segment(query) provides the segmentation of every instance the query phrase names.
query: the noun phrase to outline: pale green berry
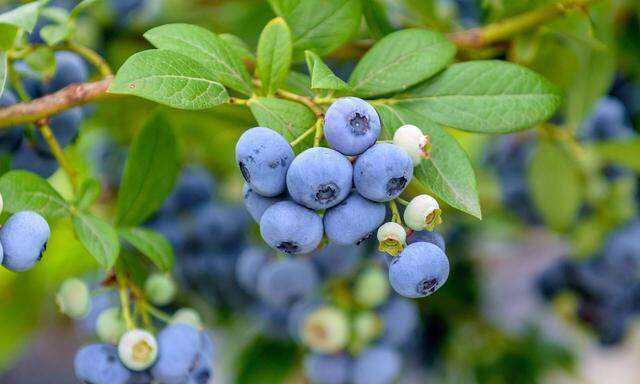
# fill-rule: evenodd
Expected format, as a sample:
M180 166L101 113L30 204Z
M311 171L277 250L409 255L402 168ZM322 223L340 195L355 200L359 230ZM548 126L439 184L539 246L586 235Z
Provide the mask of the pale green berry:
M367 346L372 341L379 337L383 330L383 323L380 317L372 311L365 311L359 313L355 316L353 330L354 328L354 340L352 345L354 349L361 350Z
M134 371L142 371L150 367L156 360L158 353L157 341L153 335L146 331L141 329L134 329L126 332L120 339L118 346L118 355L122 363L128 368Z
M442 223L441 212L438 202L431 196L425 194L414 197L404 211L404 223L410 228L416 231L428 230L432 231L436 225Z
M101 312L96 321L96 333L99 339L104 342L115 345L127 330L126 324L122 316L120 308L116 307L110 307Z
M146 280L144 288L146 296L152 304L163 306L171 303L175 296L177 290L175 282L168 275L162 274L152 274Z
M379 242L379 250L390 254L394 256L401 252L406 244L406 231L400 224L393 222L388 222L379 227L377 234L377 238Z
M394 133L393 144L401 147L406 150L412 160L414 167L418 165L424 159L429 159L430 157L431 144L429 143L428 136L424 135L422 131L417 127L413 125L403 125Z
M364 308L374 308L384 303L388 298L390 290L386 273L380 268L376 266L370 266L360 273L356 279L354 290L354 298L357 304Z
M318 353L329 354L336 353L344 349L348 345L350 334L348 319L345 313L339 309L332 307L325 306L317 309L309 313L302 323L301 336L302 341L312 350Z
M91 305L90 294L88 286L81 280L76 278L70 278L63 282L56 296L56 301L61 312L73 318L80 318L84 316L89 312Z
M181 323L190 325L199 330L203 329L203 324L202 319L199 313L194 309L186 307L188 308L182 308L175 312L172 318L171 323Z

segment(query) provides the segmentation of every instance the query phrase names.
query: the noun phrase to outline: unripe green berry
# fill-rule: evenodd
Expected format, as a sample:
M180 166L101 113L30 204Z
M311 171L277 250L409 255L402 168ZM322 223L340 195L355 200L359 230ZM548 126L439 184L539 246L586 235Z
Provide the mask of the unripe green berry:
M377 238L379 242L379 250L390 254L394 256L401 252L406 244L406 231L400 224L393 222L388 222L379 227L377 234Z
M71 278L64 281L59 290L56 296L56 301L61 312L73 318L80 318L84 316L89 312L91 305L89 288L87 286L82 280L75 278Z
M199 330L203 329L203 324L202 319L199 313L194 309L186 307L187 308L182 308L175 312L172 318L171 323L181 323L190 325Z
M356 280L354 290L354 297L357 304L364 308L374 308L384 303L388 297L390 290L386 274L378 266L373 266L367 268L359 274Z
M175 296L177 288L173 280L168 276L164 274L152 274L146 280L144 289L147 297L151 303L162 306L171 303Z
M146 331L141 329L133 329L125 333L121 338L118 344L118 355L122 363L128 368L134 371L142 371L150 367L155 361L157 357L158 351L157 341L153 335Z
M330 307L321 307L311 312L303 321L301 332L301 340L314 352L326 354L336 353L342 350L347 346L349 339L349 326L347 317L344 312L336 308Z
M436 225L442 223L441 212L438 202L431 196L425 194L414 197L404 211L404 221L407 226L416 231L428 230L432 231Z
M383 332L383 323L380 317L372 311L365 311L357 314L354 320L354 340L352 345L355 350L363 350L369 343L377 338Z
M96 333L99 339L104 342L116 345L127 329L126 324L121 314L120 308L116 307L110 307L101 312L96 321Z

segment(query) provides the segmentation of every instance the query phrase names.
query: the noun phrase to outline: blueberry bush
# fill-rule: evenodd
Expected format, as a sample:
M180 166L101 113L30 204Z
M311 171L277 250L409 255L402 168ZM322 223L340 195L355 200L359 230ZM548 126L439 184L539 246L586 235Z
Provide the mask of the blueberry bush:
M497 1L280 0L190 1L163 0L6 0L0 4L0 298L0 382L36 381L133 384L280 383L348 384L443 382L538 383L556 373L587 382L575 342L554 338L544 321L532 315L517 332L502 324L488 304L526 282L527 301L501 303L504 308L535 301L531 315L556 308L565 326L588 335L610 349L629 342L640 307L639 141L640 105L638 26L640 9L633 0L573 0ZM37 328L74 335L73 352L60 353L59 372L21 372L15 367ZM530 269L499 270L500 244L535 239L539 232L554 240L540 241L544 262ZM550 242L562 243L562 257L547 257ZM526 266L534 265L524 250L514 256ZM501 275L510 275L508 287L498 287Z

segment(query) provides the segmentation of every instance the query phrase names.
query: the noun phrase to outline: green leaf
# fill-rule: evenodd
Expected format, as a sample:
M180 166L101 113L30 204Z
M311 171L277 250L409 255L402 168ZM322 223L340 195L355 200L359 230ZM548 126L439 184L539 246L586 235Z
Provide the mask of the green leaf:
M404 90L429 78L446 67L453 60L456 50L454 46L440 33L416 29L407 29L390 34L375 44L362 58L352 73L349 82L356 95L367 97L382 95Z
M256 58L248 44L239 37L235 35L231 34L219 34L218 36L227 43L230 49L235 52L235 54L244 60L255 62Z
M257 73L262 83L262 87L266 92L267 96L273 94L282 84L289 70L291 62L292 49L291 34L288 26L282 18L275 18L268 23L263 30L259 39L257 53Z
M173 266L174 258L174 254L170 244L165 237L151 230L138 227L120 228L119 233L124 239L130 243L139 251L146 256L163 272L169 272Z
M89 8L93 6L102 0L82 0L71 10L70 15L71 18L77 18L77 16L84 11Z
M15 170L17 171L9 171L0 178L0 190L4 203L4 209L9 212L13 213L24 210L30 210L38 213L50 219L54 219L70 215L70 208L66 201L60 195L46 180L30 172Z
M311 76L311 87L314 89L323 89L340 90L348 88L348 86L343 80L336 76L317 54L311 51L305 51L307 65Z
M4 91L5 84L7 79L8 71L8 58L6 53L2 51L0 51L0 96L3 95Z
M120 246L116 230L108 223L89 213L79 212L72 219L74 230L77 237L87 250L106 271L114 265L120 250Z
M189 57L200 63L212 71L219 82L246 95L251 95L252 91L251 77L245 67L240 55L223 39L209 30L198 26L186 24L168 24L151 29L144 34L145 38L157 48L171 50Z
M91 178L84 181L80 186L76 194L75 205L77 207L80 209L85 209L90 207L98 198L100 194L101 190L100 183L95 179Z
M176 108L187 109L206 109L226 102L228 95L224 87L217 81L214 73L204 66L191 58L172 51L164 50L147 50L131 56L122 66L113 80L109 88L109 92L114 93L134 95Z
M615 140L602 142L594 144L592 148L605 162L626 167L636 172L640 173L640 139L638 138L628 140Z
M31 33L36 24L41 7L43 3L42 1L35 1L30 3L17 7L0 15L0 24L6 24L11 25Z
M327 54L343 44L356 33L360 25L362 10L361 0L269 0L270 4L278 15L284 18L291 29L293 38L293 45L296 59L302 59L304 51L312 50L321 55Z
M0 51L6 51L10 50L13 46L18 32L18 28L12 25L4 24L0 24Z
M550 228L560 231L567 230L572 226L581 207L583 200L584 185L580 174L571 158L564 149L555 143L541 139L538 143L530 162L528 174L528 181L533 201L539 213Z
M235 362L236 366L237 376L234 382L237 384L261 384L284 383L290 382L287 378L295 368L298 361L295 348L291 344L276 340L267 339L263 337L259 337L243 348ZM267 360L265 356L272 357Z
M47 47L42 46L35 49L26 56L24 60L27 65L44 76L47 77L52 76L55 71L56 63L54 54L52 50Z
M541 76L521 66L501 61L472 61L453 65L438 76L397 97L398 103L409 109L422 113L434 121L445 126L481 133L501 133L512 132L528 128L551 117L560 104L561 98L554 86Z
M414 176L418 181L426 186L438 197L451 206L479 218L482 217L476 180L474 171L468 156L453 137L449 135L446 131L431 121L425 116L400 106L394 106L380 105L377 109L382 121L386 137L391 138L396 130L404 124L411 124L417 126L428 136L432 146L431 159L422 161L414 170Z
M292 141L312 126L316 121L316 117L310 109L303 105L292 101L273 98L251 98L248 104L254 117L261 126L268 127L277 131L284 136L287 141Z
M305 74L298 72L294 71L290 71L287 75L285 79L283 87L284 89L299 94L297 95L312 97L316 96L315 92L311 88L311 80L309 76Z
M74 30L72 26L65 24L51 24L43 27L40 31L40 35L47 45L52 46L56 45L70 38Z
M136 226L143 222L160 207L171 191L175 181L178 170L176 139L173 131L166 119L159 115L150 120L137 135L132 144L125 167L117 204L117 217L116 222L118 226Z
M373 37L378 39L393 32L394 29L386 14L384 5L378 0L365 0L363 4L363 11L366 23Z

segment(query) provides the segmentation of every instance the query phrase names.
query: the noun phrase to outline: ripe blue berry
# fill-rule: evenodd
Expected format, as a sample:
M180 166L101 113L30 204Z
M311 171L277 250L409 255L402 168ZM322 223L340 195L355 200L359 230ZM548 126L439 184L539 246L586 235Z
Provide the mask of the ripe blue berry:
M82 83L86 82L89 77L89 69L87 65L81 57L74 53L66 51L60 51L55 53L56 67L53 77L43 85L43 89L44 93L52 93L62 89L71 84Z
M380 120L377 113L373 107L365 101L361 99L353 97L346 97L338 100L329 107L325 116L324 131L325 137L330 146L342 154L351 156L361 154L375 143L380 134L381 127Z
M328 245L312 254L312 260L324 277L347 277L353 275L356 271L363 256L363 248L354 245L350 246L342 246L329 242Z
M384 202L389 201L399 196L410 182L413 175L413 164L411 159L405 150L392 144L382 143L375 145L362 154L356 161L354 168L354 183L358 192L367 199L379 202Z
M340 245L359 245L366 240L373 236L374 233L384 221L386 213L385 205L379 203L373 202L364 198L354 191L349 196L349 197L337 206L330 209L325 213L323 220L326 235L330 241Z
M17 126L5 129L0 131L0 153L12 152L19 148L23 138L24 126ZM9 89L5 89L0 98L0 108L6 107L18 103L17 97Z
M12 169L17 169L29 171L35 173L44 178L50 177L58 168L58 164L56 160L53 156L43 153L39 153L25 140L13 156L11 165Z
M394 346L402 346L412 338L419 322L419 318L418 311L414 303L406 299L398 297L394 297L379 310L379 314L381 317L384 325L384 329L382 337L382 341Z
M287 141L279 133L267 128L257 127L248 130L242 134L236 145L236 161L245 180L255 192L263 196L271 197L279 195L285 191L287 170L294 158L293 150Z
M257 291L260 297L268 304L279 307L288 306L298 301L308 299L312 297L318 285L319 280L317 274L312 265L309 261L302 259L280 259L263 268L258 276L257 285Z
M415 231L410 234L407 238L407 243L411 244L419 242L424 242L431 243L437 246L444 252L446 252L445 241L441 234L435 230L433 231Z
M306 357L303 364L305 376L310 380L312 384L347 384L349 381L349 375L351 371L351 361L348 356L343 354L334 355L312 354Z
M606 97L599 101L594 111L586 120L580 128L578 135L581 139L593 141L599 141L615 139L623 139L628 138L634 135L634 131L630 123L628 114L624 105L619 99L612 97Z
M162 210L173 212L194 209L210 201L216 192L216 185L215 181L209 172L205 168L195 165L191 165L184 168L181 173L175 188L167 199Z
M260 231L263 238L268 245L275 249L289 254L308 253L316 249L322 240L323 232L323 226L321 217L313 211L298 205L292 202L287 201L274 204L266 210L261 219L260 226Z
M17 272L25 271L31 268L41 258L50 235L50 229L45 219L37 213L29 211L22 211L11 216L0 230L0 243L2 243L4 250L4 254L3 265L10 270Z
M122 364L118 358L115 346L104 344L93 344L84 347L78 351L75 357L74 362L75 375L82 383L101 384L129 384L131 374L127 368Z
M197 360L200 349L201 340L199 332L193 326L178 323L169 325L162 329L157 335L158 347L159 351L157 360L151 370L154 379L167 384L180 384L186 381L190 373L191 368Z
M347 197L352 188L353 168L351 164L343 155L329 148L315 147L300 153L293 161L287 173L287 187L290 195L297 202L311 209L326 209L337 205Z
M399 375L401 368L401 358L398 352L388 347L382 346L376 346L368 349L358 356L354 363L352 384L390 384Z
M245 183L243 187L243 195L244 203L245 207L254 220L259 223L263 213L271 206L276 203L282 201L286 200L286 196L284 194L279 196L273 197L265 197L258 194L253 191L249 185Z
M270 255L262 249L250 247L243 251L238 258L235 269L236 277L239 285L249 293L255 293L257 277L258 277L261 270L267 264L270 259Z
M52 132L62 148L69 146L77 137L79 132L81 122L83 117L83 113L81 107L76 107L52 116L49 120L49 124ZM34 146L38 152L50 155L52 154L51 150L44 138L40 133L37 133L34 138L35 141Z
M434 244L423 242L417 242L406 247L391 263L389 267L389 279L392 286L396 292L403 296L411 298L416 298L428 296L437 290L446 282L449 272L449 262L443 251Z

